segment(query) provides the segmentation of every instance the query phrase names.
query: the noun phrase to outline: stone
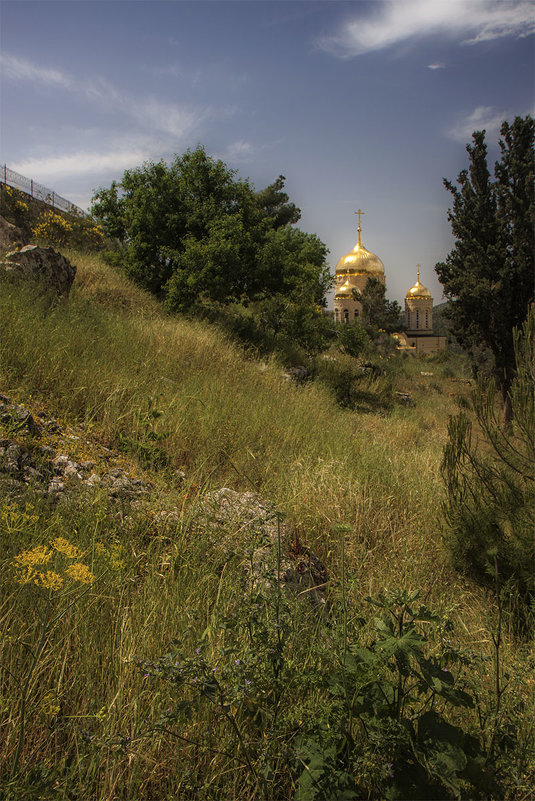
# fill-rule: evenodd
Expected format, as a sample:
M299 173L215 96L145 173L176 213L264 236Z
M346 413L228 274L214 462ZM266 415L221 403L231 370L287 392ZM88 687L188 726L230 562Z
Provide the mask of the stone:
M213 545L225 554L242 549L245 553L252 540L256 543L243 563L247 574L257 588L267 590L276 585L278 576L280 587L290 592L299 599L307 599L324 618L327 613L326 587L329 581L327 571L317 556L292 537L287 523L271 504L263 500L254 492L237 492L227 487L206 494L200 501L194 514L195 524L212 537Z
M4 217L0 216L0 247L1 249L13 247L15 245L24 243L24 235L21 229L13 224L8 222Z
M291 380L297 383L304 383L310 376L308 369L304 366L299 366L290 368L284 373L284 377L288 380Z
M47 289L60 296L68 296L76 273L76 267L69 262L65 257L51 248L44 248L34 245L27 245L19 250L9 252L0 263L0 268L6 274L20 277L41 283Z

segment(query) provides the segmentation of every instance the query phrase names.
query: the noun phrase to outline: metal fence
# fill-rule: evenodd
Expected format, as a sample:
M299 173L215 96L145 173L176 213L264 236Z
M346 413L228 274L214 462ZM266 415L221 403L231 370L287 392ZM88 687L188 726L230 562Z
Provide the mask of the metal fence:
M18 189L34 198L39 200L55 208L65 212L82 216L88 216L82 209L56 193L52 190L10 169L4 164L1 169L0 176L0 182Z

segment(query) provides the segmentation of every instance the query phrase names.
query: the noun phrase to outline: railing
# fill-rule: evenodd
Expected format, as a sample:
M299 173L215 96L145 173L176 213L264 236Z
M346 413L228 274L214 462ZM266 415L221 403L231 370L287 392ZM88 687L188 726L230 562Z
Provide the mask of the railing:
M0 169L0 182L18 189L29 195L33 198L37 199L55 208L65 212L82 216L87 216L87 213L77 206L56 193L52 190L10 169L4 164Z

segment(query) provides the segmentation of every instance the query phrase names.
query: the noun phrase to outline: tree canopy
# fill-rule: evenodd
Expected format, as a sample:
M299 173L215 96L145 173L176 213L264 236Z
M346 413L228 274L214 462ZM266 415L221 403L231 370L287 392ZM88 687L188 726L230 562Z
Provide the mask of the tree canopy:
M452 323L452 332L463 347L470 351L484 343L493 355L495 376L506 406L506 418L509 414L508 395L514 375L515 362L513 328L522 326L534 297L534 262L533 239L535 216L535 121L528 116L515 118L512 124L504 122L501 129L500 159L495 165L493 181L488 168L485 131L474 131L472 144L467 146L469 165L457 177L457 186L445 179L444 184L453 196L453 208L449 210L448 216L456 242L445 262L436 265L436 272L450 302L446 313Z
M327 249L316 235L306 233L294 227L300 218L300 211L284 192L285 178L281 175L264 190L256 191L248 180L241 180L223 161L208 156L202 145L175 158L171 164L150 162L124 173L121 183L99 189L93 199L93 214L103 225L108 234L124 242L125 269L135 281L164 299L171 310L188 311L203 303L258 303L275 298L284 299L284 308L294 303L309 315L320 317L331 281L326 262Z

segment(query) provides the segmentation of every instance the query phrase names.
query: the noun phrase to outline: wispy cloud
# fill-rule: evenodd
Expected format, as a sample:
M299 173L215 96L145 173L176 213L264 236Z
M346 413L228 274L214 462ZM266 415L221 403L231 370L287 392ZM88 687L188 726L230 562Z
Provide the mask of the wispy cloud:
M58 70L45 68L28 61L15 58L5 53L1 57L4 78L19 81L38 82L47 86L65 90L83 97L88 101L108 110L119 111L134 119L145 129L155 131L182 139L192 135L195 131L212 113L209 108L198 108L184 107L174 103L168 103L151 96L133 96L121 92L102 77L95 77L84 80L77 80Z
M535 32L535 22L532 0L510 0L503 2L490 0L393 0L373 3L375 12L368 16L358 17L345 23L334 35L321 39L318 44L327 51L341 58L349 58L369 52L383 49L399 43L438 34L456 38L466 45L509 36L517 38L527 36Z
M459 120L448 132L450 138L462 142L470 142L473 131L480 130L486 130L488 138L495 137L498 133L502 123L508 116L506 112L497 112L492 106L478 106L470 114Z
M256 150L252 143L242 139L240 139L228 145L225 151L220 157L225 161L237 162L244 161L250 161L255 154Z
M26 175L34 176L39 180L44 181L87 174L100 174L112 171L116 173L138 165L151 156L142 148L131 149L127 147L110 150L106 152L90 151L83 150L59 156L49 156L25 159L10 165L14 170Z
M0 55L0 65L2 69L2 75L3 79L9 79L17 81L31 81L55 87L60 87L68 89L74 88L74 83L71 77L59 70L40 66L4 53Z
M428 65L428 69L433 70L438 70L443 69L445 68L445 64L441 62L436 62L438 63L433 63Z

